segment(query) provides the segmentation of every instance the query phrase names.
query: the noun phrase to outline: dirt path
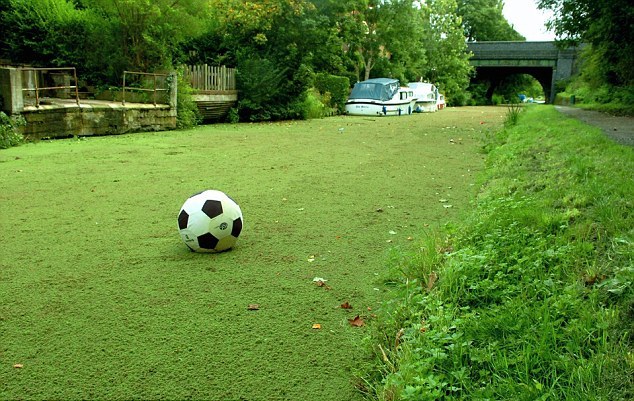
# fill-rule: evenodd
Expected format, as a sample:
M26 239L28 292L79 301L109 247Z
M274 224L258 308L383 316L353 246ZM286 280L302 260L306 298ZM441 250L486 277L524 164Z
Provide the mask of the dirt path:
M562 113L582 121L588 124L601 128L606 135L613 139L617 143L628 146L634 146L634 117L616 116L612 116L605 113L578 108L565 106L555 106L556 109Z

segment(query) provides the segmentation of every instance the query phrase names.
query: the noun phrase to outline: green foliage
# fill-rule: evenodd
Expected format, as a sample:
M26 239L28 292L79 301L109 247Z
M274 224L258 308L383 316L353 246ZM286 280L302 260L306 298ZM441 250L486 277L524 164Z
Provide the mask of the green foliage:
M193 99L193 90L189 81L184 79L183 69L180 69L176 75L170 75L167 80L172 80L175 76L177 80L177 129L187 129L196 126L202 119L198 110L196 103Z
M633 346L631 313L634 302L634 212L634 183L631 179L634 157L631 151L608 141L599 131L563 117L553 109L531 108L515 127L506 128L490 151L475 209L459 226L448 226L445 234L429 235L418 248L394 258L389 282L395 283L394 298L385 305L374 333L380 365L375 370L384 374L371 376L378 399L428 400L543 399L589 399L630 400L634 395L634 365L631 358Z
M340 113L344 111L345 105L350 89L350 80L346 77L337 76L325 73L319 73L315 75L315 80L314 84L316 89L322 94L329 94L329 99L328 106Z
M85 44L86 28L83 23L84 13L76 9L73 2L66 0L9 0L7 7L0 16L0 21L3 26L10 26L2 40L6 49L5 57L21 62L58 66L63 65L70 61L79 61L83 59L81 52Z
M329 111L326 105L329 101L329 97L321 95L316 89L312 89L307 91L301 104L301 109L302 119L309 119L322 118L328 115Z
M505 128L509 128L515 126L518 122L521 114L524 110L524 108L521 104L517 103L512 103L507 106L507 111L505 117L504 124Z
M423 80L434 83L445 96L448 105L463 105L467 98L465 91L469 84L469 78L473 68L470 66L466 49L466 43L460 18L455 12L457 5L455 0L433 0L426 3L428 8L429 18L431 25L431 34L426 44L428 62L422 74Z
M581 73L565 83L565 87L558 86L558 99L569 99L574 95L576 104L583 107L606 112L617 115L634 115L634 85L618 86L607 83L603 70L603 60L600 53L593 50L593 46L588 46L583 51L581 63Z
M634 14L634 4L628 0L539 0L540 8L554 10L554 18L548 23L564 44L588 43L592 45L591 51L594 55L593 74L603 83L613 86L623 87L632 85L634 78L634 33L631 27Z
M24 118L20 117L8 117L5 113L0 111L0 149L6 149L10 147L17 146L23 142L24 142L24 138L18 131L19 127L25 124Z
M286 68L279 68L272 62L266 59L250 58L242 61L239 65L236 78L239 92L239 99L238 108L241 121L259 121L272 119L277 111L277 107L281 99L285 98L284 87L285 76L287 72Z
M503 7L504 5L502 0L458 0L457 14L461 16L464 28L464 32L468 41L521 41L526 39L514 29L505 18L503 14Z
M239 115L237 108L233 107L229 110L227 117L227 122L234 124L238 123L240 118Z
M93 85L106 83L119 84L123 70L151 72L171 66L179 46L186 38L200 33L201 19L205 12L205 6L198 1L165 1L125 0L114 4L110 1L96 0L73 1L69 0L9 0L9 6L0 16L3 25L12 27L3 39L4 56L16 62L50 66L76 66L81 77L91 79Z

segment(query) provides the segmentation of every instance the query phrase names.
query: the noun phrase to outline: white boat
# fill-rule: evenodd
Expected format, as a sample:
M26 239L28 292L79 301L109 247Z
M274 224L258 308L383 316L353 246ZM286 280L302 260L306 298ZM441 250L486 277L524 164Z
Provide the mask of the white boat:
M413 82L408 84L408 87L412 89L416 98L415 112L436 112L438 109L437 104L439 96L438 88L434 85L430 83L422 82Z
M438 99L437 105L437 109L440 110L444 109L446 105L444 96L443 94L439 94Z
M345 105L345 110L347 114L354 115L406 115L410 114L414 111L416 99L411 88L399 86L399 81L395 79L385 78L376 78L356 83L353 88Z

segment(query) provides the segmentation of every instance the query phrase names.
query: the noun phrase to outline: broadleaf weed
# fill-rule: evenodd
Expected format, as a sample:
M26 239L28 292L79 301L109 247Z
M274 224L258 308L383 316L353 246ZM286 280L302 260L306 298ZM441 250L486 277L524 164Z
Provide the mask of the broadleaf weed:
M431 252L441 235L426 240L418 257L399 261L399 273L405 281L396 280L395 297L385 308L399 308L398 322L392 321L392 330L400 329L408 334L391 354L391 359L398 370L388 373L384 379L392 399L476 400L493 399L533 400L540 399L630 399L634 394L634 366L631 362L633 344L631 319L634 315L634 279L632 238L634 185L629 175L634 168L634 156L585 128L576 137L570 133L579 127L548 110L531 109L520 121L518 107L510 113L503 140L489 140L487 168L476 208L460 227L450 228L451 252ZM425 285L425 278L433 270L437 275L432 290Z

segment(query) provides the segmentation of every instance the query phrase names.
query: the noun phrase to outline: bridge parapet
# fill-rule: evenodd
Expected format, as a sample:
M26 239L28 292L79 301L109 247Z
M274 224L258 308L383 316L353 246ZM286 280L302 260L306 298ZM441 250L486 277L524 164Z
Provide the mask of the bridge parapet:
M554 100L555 82L569 78L575 73L576 67L575 62L583 46L561 49L553 42L491 41L493 42L474 42L468 43L468 49L472 54L470 64L476 68L476 76L490 81L491 86L487 93L489 100L496 85L506 76L516 74L529 74L536 78L542 85L547 99Z
M527 60L541 59L552 60L558 60L560 50L555 46L554 42L506 42L498 41L496 42L476 42L468 43L468 48L473 54L472 60L518 59Z

